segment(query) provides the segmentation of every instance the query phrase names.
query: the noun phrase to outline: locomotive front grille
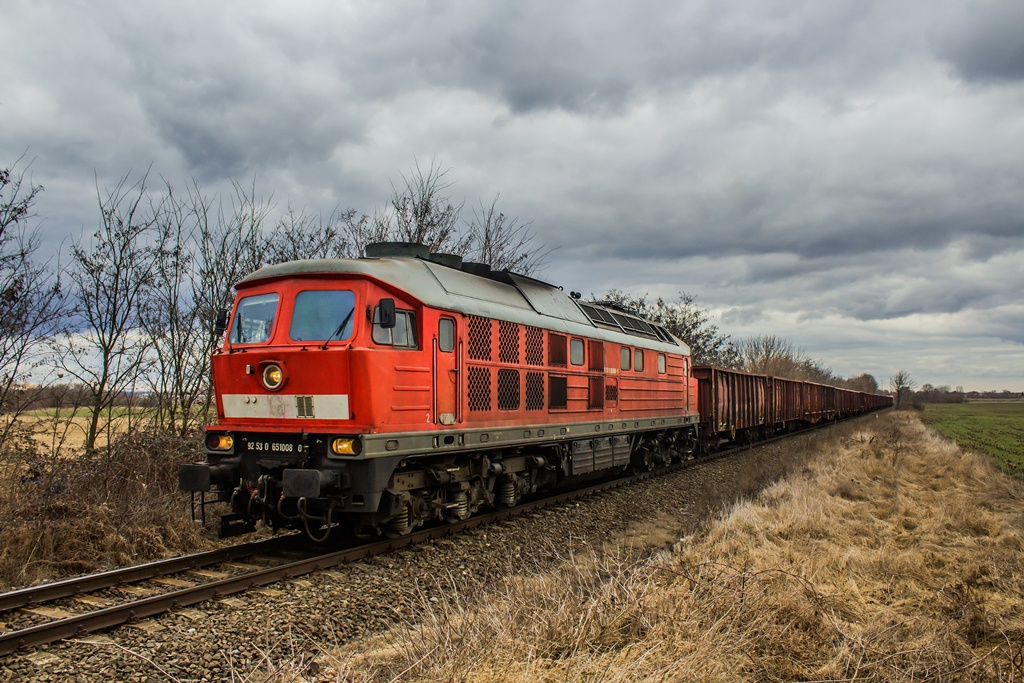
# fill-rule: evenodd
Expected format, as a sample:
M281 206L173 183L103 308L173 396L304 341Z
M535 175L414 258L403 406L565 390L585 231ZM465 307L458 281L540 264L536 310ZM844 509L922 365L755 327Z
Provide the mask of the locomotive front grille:
M313 396L296 396L296 416L299 418L315 418Z

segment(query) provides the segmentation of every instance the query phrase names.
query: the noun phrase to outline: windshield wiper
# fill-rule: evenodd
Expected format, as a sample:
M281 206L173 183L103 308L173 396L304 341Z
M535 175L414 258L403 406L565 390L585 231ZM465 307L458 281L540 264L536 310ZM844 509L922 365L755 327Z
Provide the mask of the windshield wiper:
M354 306L348 313L337 329L328 338L320 348L320 350L326 350L329 342L342 332L352 317L355 309Z

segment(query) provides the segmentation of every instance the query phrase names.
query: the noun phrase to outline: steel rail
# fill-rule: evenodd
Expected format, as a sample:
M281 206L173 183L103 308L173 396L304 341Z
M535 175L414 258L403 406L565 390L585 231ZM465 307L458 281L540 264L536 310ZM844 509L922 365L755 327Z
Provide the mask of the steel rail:
M661 476L720 459L740 451L749 450L837 424L829 420L800 431L740 445L679 463L622 478L605 481L586 487L558 493L554 496L526 502L513 507L472 517L456 523L433 527L398 538L378 541L347 549L330 551L323 554L289 563L125 603L6 633L0 635L0 656L24 649L111 628L205 601L222 597L401 549L416 544L449 536L467 530L612 489L637 483L656 476ZM865 416L861 414L844 419L854 419Z
M294 544L302 538L297 533L188 555L180 556L129 567L121 568L79 577L75 577L53 583L23 588L0 594L0 612L10 611L24 606L40 604L95 591L231 561L265 552L275 552Z

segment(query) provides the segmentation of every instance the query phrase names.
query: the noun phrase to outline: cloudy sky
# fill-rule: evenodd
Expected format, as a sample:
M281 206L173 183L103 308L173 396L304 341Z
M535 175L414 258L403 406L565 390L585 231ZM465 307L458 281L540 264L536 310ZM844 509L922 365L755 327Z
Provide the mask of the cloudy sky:
M613 288L668 297L691 291L731 335L782 334L844 376L868 371L883 381L903 367L919 382L1024 391L1024 4L1019 0L956 2L937 0L594 2L135 2L6 0L0 10L0 166L27 152L32 180L46 187L36 206L49 249L55 249L97 224L96 182L108 186L130 170L147 169L179 184L193 177L210 191L226 188L229 179L250 179L279 204L328 213L338 206L373 214L416 159L450 166L454 195L472 205L500 193L499 209L532 222L537 238L554 248L542 278L590 294Z

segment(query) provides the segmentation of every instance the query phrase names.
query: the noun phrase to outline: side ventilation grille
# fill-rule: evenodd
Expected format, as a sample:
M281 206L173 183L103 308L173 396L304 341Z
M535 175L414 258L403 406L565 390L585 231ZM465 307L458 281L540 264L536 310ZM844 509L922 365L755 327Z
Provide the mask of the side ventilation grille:
M526 376L526 410L542 410L544 407L544 374L539 372L528 372Z
M544 366L544 356L543 331L535 327L526 327L525 361L527 365L536 366Z
M468 376L469 384L468 392L469 408L472 411L487 411L491 409L491 377L489 368L474 367L470 367Z
M519 326L515 323L504 321L499 321L499 361L503 363L514 364L519 364Z
M520 405L520 388L519 373L517 370L505 369L498 370L498 406L499 410L517 410Z
M469 357L474 360L490 361L492 357L491 348L491 321L486 318L478 316L469 316L469 332L468 347Z

